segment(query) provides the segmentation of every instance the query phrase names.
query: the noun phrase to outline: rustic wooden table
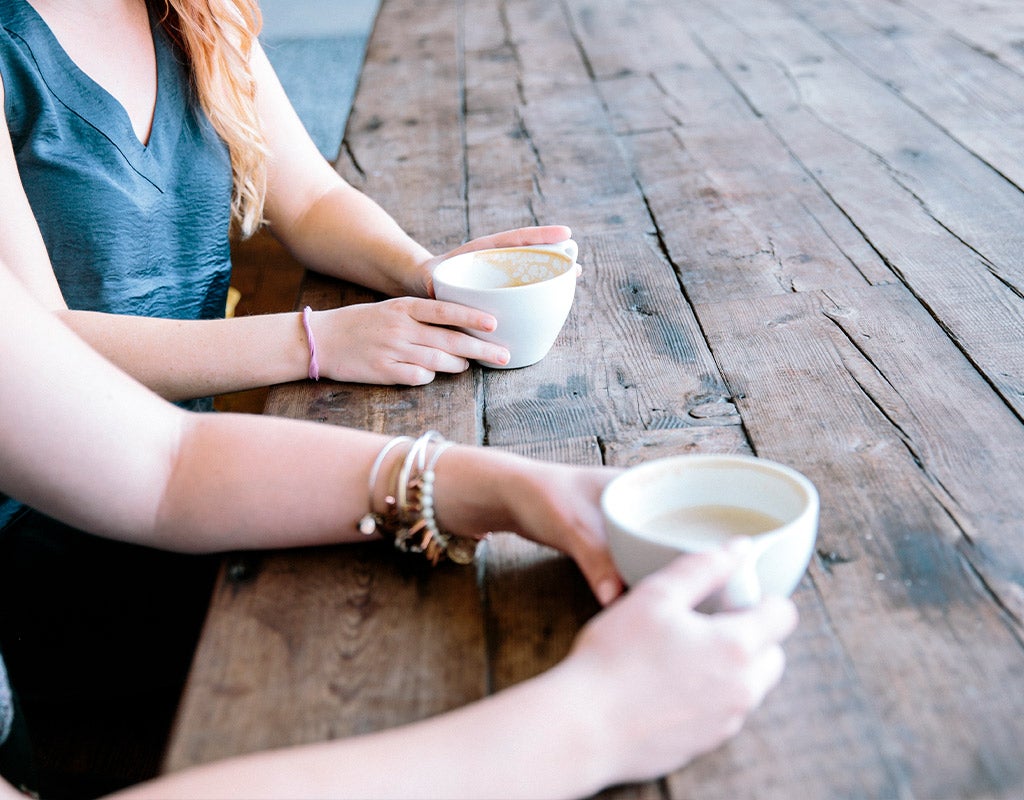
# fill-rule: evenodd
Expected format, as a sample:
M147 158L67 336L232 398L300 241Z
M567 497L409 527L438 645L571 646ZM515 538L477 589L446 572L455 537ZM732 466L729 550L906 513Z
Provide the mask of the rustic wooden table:
M469 237L540 221L572 225L585 267L573 312L552 353L535 367L509 372L479 370L414 389L303 383L274 389L268 412L395 433L437 428L453 438L578 463L627 464L679 452L751 452L790 464L811 476L823 497L818 553L795 596L802 623L788 643L785 679L736 739L661 782L609 793L654 798L1021 798L1024 790L1024 5L1008 0L384 0L373 36L338 169L392 212L411 233L439 253ZM595 605L571 562L521 541L498 536L475 569L407 572L379 545L229 558L216 594L166 764L170 770L250 750L371 731L450 709L533 675L557 661ZM301 301L319 307L366 298L353 288L310 276Z

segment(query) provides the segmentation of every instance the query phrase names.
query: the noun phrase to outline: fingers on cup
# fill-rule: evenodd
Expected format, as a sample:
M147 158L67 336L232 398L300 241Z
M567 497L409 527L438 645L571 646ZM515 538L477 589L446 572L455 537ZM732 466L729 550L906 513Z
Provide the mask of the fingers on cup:
M430 325L477 330L484 332L493 332L497 326L497 320L489 313L458 303L433 299L417 298L401 298L407 304L406 313L418 322Z
M508 363L510 356L508 348L496 343L488 342L460 332L453 331L446 332L443 347L448 352L466 359L493 363L504 364Z
M737 565L736 556L728 551L720 550L713 550L705 553L680 555L668 565L650 576L640 583L655 581L669 583L674 590L684 595L679 599L690 608L695 608L725 585Z
M507 363L510 357L508 349L502 345L480 339L464 331L478 330L484 332L493 331L497 325L495 318L489 314L467 306L443 301L419 301L410 307L410 313L418 322L431 327L422 333L419 342L421 346L439 351L432 360L424 362L429 368L443 372L461 372L468 368L467 360L487 361L502 364ZM459 358L458 363L440 360L443 354Z
M430 309L428 318L421 319L421 321L441 326L462 328L491 333L497 328L497 321L492 314L462 304L445 301L434 301Z
M501 247L514 247L544 244L554 244L571 238L571 229L566 226L558 225L546 225L521 228L508 230L485 236L468 243L468 247L475 249L481 249Z
M723 681L722 688L723 703L743 718L761 705L766 697L779 683L785 670L786 660L784 650L778 641L760 645L757 637L743 635L730 627L720 614L713 617L718 627L718 652L717 661L720 665L720 674Z

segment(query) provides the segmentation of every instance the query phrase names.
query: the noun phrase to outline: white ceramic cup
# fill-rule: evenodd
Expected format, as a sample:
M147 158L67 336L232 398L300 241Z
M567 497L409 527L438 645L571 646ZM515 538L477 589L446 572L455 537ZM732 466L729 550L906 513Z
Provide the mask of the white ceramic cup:
M464 253L445 260L434 269L433 280L436 299L469 306L492 314L498 320L495 332L464 331L480 339L504 345L512 356L507 364L479 362L491 368L517 368L537 363L548 353L562 328L572 306L576 282L576 261L578 250L576 242L569 240L554 245L536 245L490 249Z
M622 577L630 586L684 553L697 553L719 547L735 537L747 536L753 543L744 561L725 588L701 606L703 611L753 606L764 595L788 596L796 588L812 556L818 525L819 501L816 489L806 477L790 467L761 458L739 455L682 455L650 461L627 470L608 483L600 500L611 553Z

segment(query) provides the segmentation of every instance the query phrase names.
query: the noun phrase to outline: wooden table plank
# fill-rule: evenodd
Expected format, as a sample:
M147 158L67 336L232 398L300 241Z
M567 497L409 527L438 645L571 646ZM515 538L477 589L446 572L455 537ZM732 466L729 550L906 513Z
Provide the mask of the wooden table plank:
M1024 173L1019 156L1024 144L1024 75L1009 69L978 48L950 37L938 22L924 23L912 11L892 4L858 0L840 0L849 13L837 14L834 9L800 0L786 0L801 17L845 57L892 92L941 130L944 135L1019 187L1024 186Z
M647 202L691 299L698 302L713 298L723 299L738 293L789 292L831 285L888 282L895 278L829 196L815 184L714 61L699 38L700 25L683 29L682 20L692 16L689 10L666 20L661 15L645 34L645 44L657 53L672 52L678 56L674 63L646 72L635 68L636 51L624 45L628 29L593 25L603 36L584 40L588 53L601 50L602 70L610 76L599 81L603 96L632 161Z
M1019 73L1024 74L1024 23L1020 16L1020 7L1016 0L911 0L906 4L920 15L940 25L949 37L962 42L984 54L989 56Z
M758 37L742 25L696 14L706 46L719 53L725 69L774 131L889 265L941 322L1019 415L1024 413L1024 304L1018 242L1024 234L1018 222L1024 215L1024 194L843 59L797 21L776 14L758 20Z
M177 736L165 762L170 770L243 752L352 735L389 727L463 705L485 694L483 629L479 626L479 592L465 570L445 569L432 573L396 564L393 553L380 544L228 559L196 657L203 667L190 681L176 728L189 733ZM397 630L416 657L400 670L393 669ZM404 622L411 609L428 609L433 623L408 630ZM454 653L458 654L460 669L449 669Z
M769 46L766 53L800 93L800 101L826 124L843 133L886 165L896 179L939 222L990 260L1008 279L1020 282L1022 271L1017 254L1024 238L1016 222L1024 210L1020 189L1024 176L1020 169L1020 125L1024 117L1024 78L992 64L991 60L960 44L943 51L932 30L901 36L901 58L888 55L891 45L879 45L882 36L874 36L875 46L856 45L856 36L830 26L825 35L780 11L754 21L775 35L762 40ZM845 88L841 95L822 88L839 85ZM852 46L837 51L836 41L841 38ZM745 14L741 27L750 26L750 14ZM773 37L786 42L781 47Z
M366 61L348 123L338 167L343 176L361 189L372 185L373 197L391 213L415 239L438 253L460 244L467 237L462 121L462 83L457 41L459 16L457 5L443 0L426 0L417 4L382 3L367 50Z

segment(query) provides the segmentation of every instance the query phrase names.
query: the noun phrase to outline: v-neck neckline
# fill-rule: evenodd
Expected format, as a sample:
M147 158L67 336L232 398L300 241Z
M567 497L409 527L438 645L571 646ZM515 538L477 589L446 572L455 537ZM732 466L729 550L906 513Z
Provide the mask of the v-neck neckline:
M36 41L41 37L47 43L41 52L32 48L31 39L27 42L45 83L60 103L103 135L119 150L134 169L157 186L158 182L155 159L167 138L176 137L183 121L174 112L177 102L178 82L173 79L174 71L178 68L172 46L161 33L148 3L147 7L156 63L157 93L148 141L144 144L136 133L130 117L122 103L84 71L69 55L44 19L27 0L12 0L23 7L22 22L30 27Z

